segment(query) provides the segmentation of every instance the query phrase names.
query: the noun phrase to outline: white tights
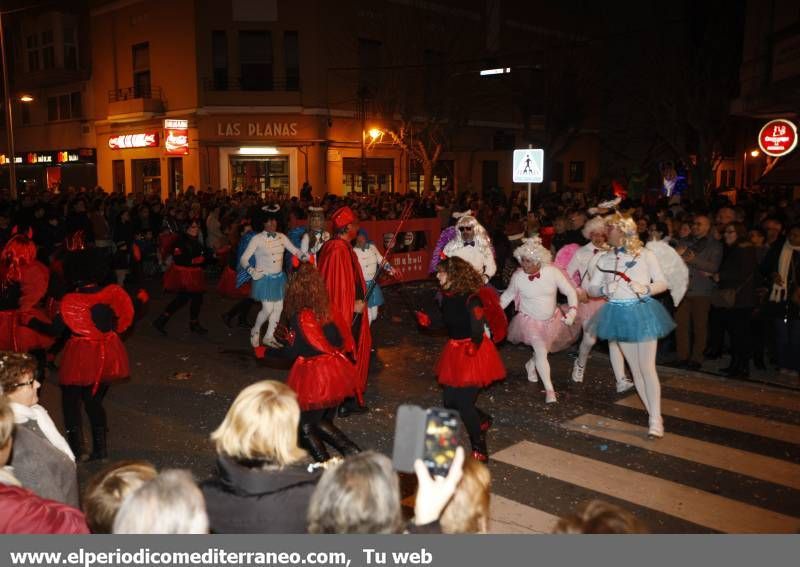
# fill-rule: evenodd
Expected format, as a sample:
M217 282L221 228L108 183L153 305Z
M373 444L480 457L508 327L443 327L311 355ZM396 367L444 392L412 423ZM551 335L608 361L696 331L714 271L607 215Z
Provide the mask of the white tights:
M655 422L661 423L661 393L660 384L656 369L657 340L637 343L629 343L623 342L619 343L621 350L631 369L634 383L637 391L649 415L651 424Z
M542 381L546 391L552 391L554 390L551 379L550 365L548 359L549 350L547 348L543 343L536 341L532 346L534 353L532 359L535 363L535 366L538 376Z
M378 306L373 306L375 307L369 307L368 310L368 320L370 325L377 319L378 313Z
M609 342L609 357L616 381L618 384L625 381L625 363L623 354L617 342ZM577 362L579 366L584 367L586 366L591 350L597 341L597 337L584 328L581 342L579 348Z
M265 322L269 319L269 322L266 333L264 336L264 342L274 340L274 333L281 315L283 306L283 300L271 302L269 301L261 301L262 307L256 318L255 324L251 331L251 342L256 342L253 346L257 346L258 337Z

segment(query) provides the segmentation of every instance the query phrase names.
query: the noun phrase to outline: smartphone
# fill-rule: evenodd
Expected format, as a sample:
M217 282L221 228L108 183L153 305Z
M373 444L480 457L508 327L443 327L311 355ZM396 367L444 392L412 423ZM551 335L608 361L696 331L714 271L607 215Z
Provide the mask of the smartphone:
M398 408L393 455L393 462L395 469L401 472L412 473L414 462L418 459L422 460L432 475L446 476L448 472L459 443L459 417L457 412L441 408L424 409L413 405L402 405Z

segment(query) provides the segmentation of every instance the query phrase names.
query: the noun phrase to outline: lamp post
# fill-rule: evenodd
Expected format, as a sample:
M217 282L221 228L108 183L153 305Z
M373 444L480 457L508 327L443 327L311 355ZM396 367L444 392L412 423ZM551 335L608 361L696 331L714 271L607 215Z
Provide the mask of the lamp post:
M11 94L9 90L8 74L6 54L4 29L2 12L0 12L0 46L1 60L3 75L3 85L5 101L5 111L7 139L9 156L10 156L9 167L10 198L15 201L17 197L15 161L15 153L13 131L13 126Z
M760 152L757 148L752 150L746 151L743 154L743 160L742 183L742 188L744 191L747 187L747 179L748 175L747 166L747 160L748 154L753 158L757 158L760 154Z

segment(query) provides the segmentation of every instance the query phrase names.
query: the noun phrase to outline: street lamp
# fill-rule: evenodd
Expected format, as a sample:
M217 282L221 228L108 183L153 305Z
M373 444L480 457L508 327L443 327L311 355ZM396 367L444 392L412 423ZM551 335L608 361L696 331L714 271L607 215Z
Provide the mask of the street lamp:
M28 94L22 94L19 98L19 102L29 103L34 101L34 97L32 95Z
M758 157L760 155L760 151L756 149L750 151L750 156L754 158Z
M743 154L743 159L742 182L742 190L746 189L748 175L747 164L747 159L748 153L752 158L756 158L760 156L760 152L757 148L749 151L745 151Z

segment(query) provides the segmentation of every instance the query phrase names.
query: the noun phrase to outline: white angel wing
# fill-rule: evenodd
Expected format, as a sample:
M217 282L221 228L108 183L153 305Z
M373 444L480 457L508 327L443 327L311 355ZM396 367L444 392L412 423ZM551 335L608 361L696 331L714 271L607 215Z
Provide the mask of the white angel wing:
M682 300L687 290L689 279L689 270L685 263L679 254L668 244L662 241L651 241L646 244L646 248L652 251L658 260L667 281L674 304L677 307Z

